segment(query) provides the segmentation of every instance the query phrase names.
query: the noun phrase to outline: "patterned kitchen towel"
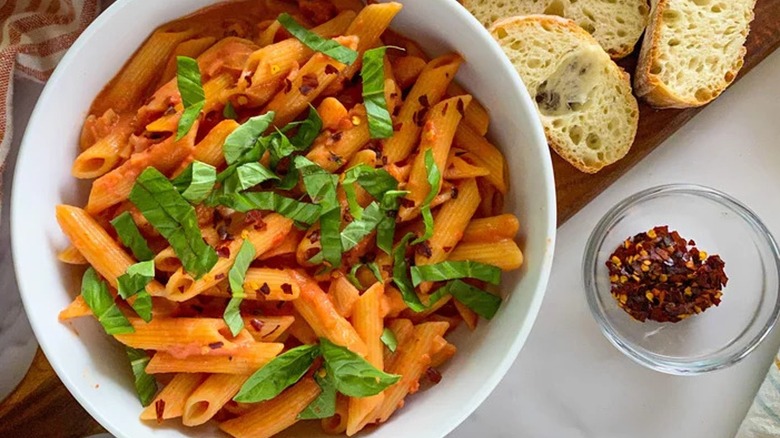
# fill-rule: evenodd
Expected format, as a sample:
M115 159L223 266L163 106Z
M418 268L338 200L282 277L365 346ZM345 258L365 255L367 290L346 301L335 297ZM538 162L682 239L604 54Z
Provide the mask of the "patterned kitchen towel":
M99 13L99 0L4 0L0 4L0 27L3 31L0 35L0 98L2 102L0 109L0 173L3 169L11 145L12 123L13 78L15 72L36 81L43 82L47 79L62 56L78 36Z
M746 417L743 421L737 433L736 438L763 438L780 437L780 353L770 368L758 392Z

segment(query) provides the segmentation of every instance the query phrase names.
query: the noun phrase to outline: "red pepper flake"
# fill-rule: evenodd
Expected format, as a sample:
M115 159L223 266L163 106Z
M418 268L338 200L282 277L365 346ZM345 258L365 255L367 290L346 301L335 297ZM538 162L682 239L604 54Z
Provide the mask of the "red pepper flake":
M452 251L453 247L451 246L445 246L441 249L443 249L443 251L448 252Z
M211 343L207 346L213 350L215 350L223 347L223 342L213 342L215 343Z
M265 228L267 224L263 220L264 215L258 210L252 210L247 212L244 219L245 223L253 225L255 230L261 230Z
M230 249L229 247L225 245L221 245L216 248L216 251L219 256L223 258L229 258L230 256Z
M403 123L401 122L400 122L393 125L393 131L396 132L400 132L403 127Z
M727 285L728 278L724 271L725 263L718 255L708 255L694 246L694 242L682 238L677 231L670 232L667 226L660 226L625 240L612 254L606 264L609 270L612 294L619 306L636 319L643 322L648 319L660 322L677 322L695 314L701 313L711 306L720 304L723 287Z
M333 162L339 164L341 164L342 160L342 157L337 154L336 154L331 151L329 151L329 157L328 159Z
M304 96L306 96L316 89L319 85L319 83L316 75L312 74L307 74L302 76L302 84L299 90Z
M263 322L257 319L254 318L250 320L250 324L255 331L260 332L265 324Z
M440 372L436 369L432 367L428 367L425 372L426 376L433 384L437 384L442 380L442 376Z
M337 132L331 135L331 139L335 142L339 142L342 138L343 136L343 132Z
M269 295L270 293L270 288L267 282L264 282L262 286L259 289L260 292L265 295Z
M420 96L418 100L420 104L423 108L428 108L430 105L427 95L424 94Z
M417 245L415 249L417 253L418 254L427 258L430 258L432 255L432 250L430 246L427 241L425 241Z
M281 286L281 288L284 294L291 295L293 294L292 285L288 283L283 283Z
M332 74L338 74L339 72L339 70L334 66L330 64L326 64L324 71L325 73L329 75Z
M428 112L427 108L423 108L413 114L413 121L418 127L422 127L424 124L425 118Z
M155 403L155 410L157 423L160 424L163 422L164 418L164 414L165 406L166 404L164 399L158 399Z
M352 215L347 211L345 211L343 215L343 220L348 223L354 222L353 221L354 219Z
M455 187L453 186L451 190L451 199L457 199L459 194L457 187Z
M227 231L227 226L223 223L219 225L218 225L216 230L220 241L226 242L227 241L232 241L233 239L232 235Z
M220 280L225 278L225 274L224 273L220 273L215 275L215 280Z

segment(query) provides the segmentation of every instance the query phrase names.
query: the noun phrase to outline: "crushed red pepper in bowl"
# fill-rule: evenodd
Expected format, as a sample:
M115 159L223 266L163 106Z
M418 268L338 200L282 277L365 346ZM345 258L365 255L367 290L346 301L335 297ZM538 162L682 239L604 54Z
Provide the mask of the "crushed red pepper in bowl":
M717 255L709 255L695 247L695 241L683 239L677 231L669 231L669 226L658 226L627 239L613 252L606 264L609 271L612 295L620 307L635 319L643 322L648 319L660 322L677 322L704 311L713 305L718 306L721 300L722 290L729 280L725 272L725 262Z

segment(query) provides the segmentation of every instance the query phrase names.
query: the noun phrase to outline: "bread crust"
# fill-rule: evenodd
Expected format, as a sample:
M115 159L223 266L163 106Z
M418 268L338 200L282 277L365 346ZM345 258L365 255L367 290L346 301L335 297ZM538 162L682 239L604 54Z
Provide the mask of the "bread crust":
M712 86L709 98L705 99L690 99L676 93L665 84L658 75L651 72L653 63L660 59L661 28L664 24L663 19L664 12L668 9L671 0L658 0L651 12L650 19L645 33L645 37L641 47L634 80L634 90L637 96L644 99L647 103L656 108L689 108L702 106L717 98L733 81L744 64L744 57L746 53L746 47L742 47L729 72L722 80ZM751 10L751 16L741 35L746 38L750 29L750 24L755 16Z
M630 75L610 60L611 66L615 74L615 82L620 88L620 92L630 110L630 118L626 121L631 131L628 136L627 144L621 144L617 149L618 153L610 162L602 162L597 165L589 165L581 160L565 143L556 137L556 132L549 127L540 114L546 137L549 145L556 153L582 172L591 174L596 173L605 167L623 158L630 150L637 131L639 114L637 102L632 93ZM520 17L510 17L497 20L489 29L492 35L496 34L498 28L504 28L530 21L537 21L543 26L558 27L561 32L569 32L585 44L591 44L600 47L594 37L571 20L557 16L541 15L531 15Z

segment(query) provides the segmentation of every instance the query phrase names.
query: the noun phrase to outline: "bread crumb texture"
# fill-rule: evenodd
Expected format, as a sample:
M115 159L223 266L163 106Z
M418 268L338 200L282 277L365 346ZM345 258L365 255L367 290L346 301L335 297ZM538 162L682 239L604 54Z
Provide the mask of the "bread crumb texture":
M647 24L650 9L646 0L463 0L464 5L486 28L499 19L516 16L539 14L554 15L571 19L593 36L614 59L624 57L632 52Z
M628 75L614 63L592 36L571 21L557 17L537 15L499 20L490 29L519 73L537 106L549 144L559 155L584 172L594 173L625 156L633 142L638 124L638 106L632 93Z

